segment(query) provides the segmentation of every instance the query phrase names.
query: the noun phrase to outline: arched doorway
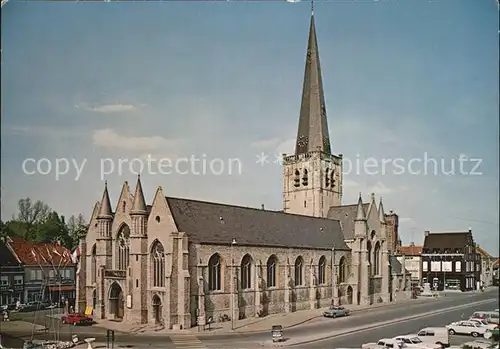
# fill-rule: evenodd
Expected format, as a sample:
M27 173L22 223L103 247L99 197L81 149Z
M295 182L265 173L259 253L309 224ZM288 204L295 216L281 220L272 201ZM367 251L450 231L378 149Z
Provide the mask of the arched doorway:
M351 286L348 286L347 291L347 303L349 304L353 304L353 290Z
M123 292L119 284L115 282L111 286L109 292L109 316L117 320L122 320L124 315L124 299Z
M160 297L159 296L155 294L153 297L152 301L153 313L154 319L156 324L161 324L162 322L162 317L161 310L162 306Z
M97 295L96 290L93 291L92 300L92 311L95 312L95 310L97 303Z

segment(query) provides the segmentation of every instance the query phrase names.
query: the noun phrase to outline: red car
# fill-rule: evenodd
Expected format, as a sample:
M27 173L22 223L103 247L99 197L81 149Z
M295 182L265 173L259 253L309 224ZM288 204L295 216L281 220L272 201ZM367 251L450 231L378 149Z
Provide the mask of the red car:
M83 314L78 313L74 313L72 314L64 315L62 318L62 323L76 326L77 325L89 325L93 323L93 319L90 317Z

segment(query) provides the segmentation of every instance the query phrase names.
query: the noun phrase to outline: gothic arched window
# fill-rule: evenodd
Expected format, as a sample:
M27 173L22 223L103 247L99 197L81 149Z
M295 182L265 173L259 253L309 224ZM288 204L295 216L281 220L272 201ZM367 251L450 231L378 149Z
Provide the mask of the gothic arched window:
M302 182L303 186L307 186L308 184L308 170L306 169L304 169L303 173Z
M209 260L208 272L209 276L209 290L212 291L217 291L221 290L221 284L222 286L221 277L222 276L221 269L221 259L219 255L218 254L214 254Z
M335 173L335 172L333 169L330 174L330 184L332 188L334 188L336 184Z
M97 260L96 245L94 244L91 251L91 282L92 284L96 282L97 270Z
M294 175L294 185L295 187L299 187L300 185L300 174L299 170L296 169Z
M367 241L367 255L368 261L370 265L369 270L370 276L373 275L373 255L373 251L371 241Z
M339 269L338 282L341 283L345 283L347 279L347 262L345 257L342 257L340 260Z
M295 261L294 270L294 274L295 278L294 283L295 281L295 286L298 286L303 285L303 265L304 265L302 257L299 256Z
M330 185L330 177L329 173L330 169L328 168L326 168L325 171L325 188L328 188Z
M276 287L277 285L277 268L278 260L276 256L275 255L271 255L268 260L267 263L267 287Z
M373 271L375 275L379 275L381 274L380 269L380 255L381 251L380 244L378 241L375 245L374 252L374 259L373 257L374 266Z
M117 237L118 253L118 270L125 270L128 268L130 260L129 259L129 242L130 230L128 225L123 225L120 229Z
M152 287L163 287L165 286L164 282L165 278L165 255L163 246L160 242L156 240L153 244L151 251Z
M243 257L241 264L241 288L244 289L248 289L252 288L252 278L251 274L252 268L251 269L252 263L252 258L248 254Z
M318 282L321 286L321 284L326 284L326 258L323 256L322 256L319 261L318 268Z

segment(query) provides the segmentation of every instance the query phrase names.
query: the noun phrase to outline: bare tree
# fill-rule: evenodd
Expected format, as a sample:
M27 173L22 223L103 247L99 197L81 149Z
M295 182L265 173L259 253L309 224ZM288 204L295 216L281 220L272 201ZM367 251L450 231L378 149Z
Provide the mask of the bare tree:
M21 198L18 203L18 209L19 211L16 220L20 222L24 225L25 230L23 236L26 239L32 239L35 234L35 229L38 224L42 223L46 220L48 216L51 211L50 207L42 201L38 200L34 202L29 198Z

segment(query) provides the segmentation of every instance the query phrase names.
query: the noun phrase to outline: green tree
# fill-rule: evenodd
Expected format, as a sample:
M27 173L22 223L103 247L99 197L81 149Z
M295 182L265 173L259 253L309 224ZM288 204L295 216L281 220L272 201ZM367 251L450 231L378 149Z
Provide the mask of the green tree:
M86 235L88 229L88 225L82 213L77 216L72 215L69 219L67 223L68 232L70 237L72 238L73 244L70 248L75 248L78 244L80 239Z
M37 232L36 241L43 242L55 242L59 241L63 246L72 246L72 240L69 235L67 227L64 220L64 216L60 216L57 212L53 211L48 216L38 227Z
M50 207L42 201L38 200L34 202L29 198L21 198L18 202L18 215L12 220L19 222L12 228L15 228L14 234L28 240L35 240L38 235L37 230L42 223L47 219L51 211Z

